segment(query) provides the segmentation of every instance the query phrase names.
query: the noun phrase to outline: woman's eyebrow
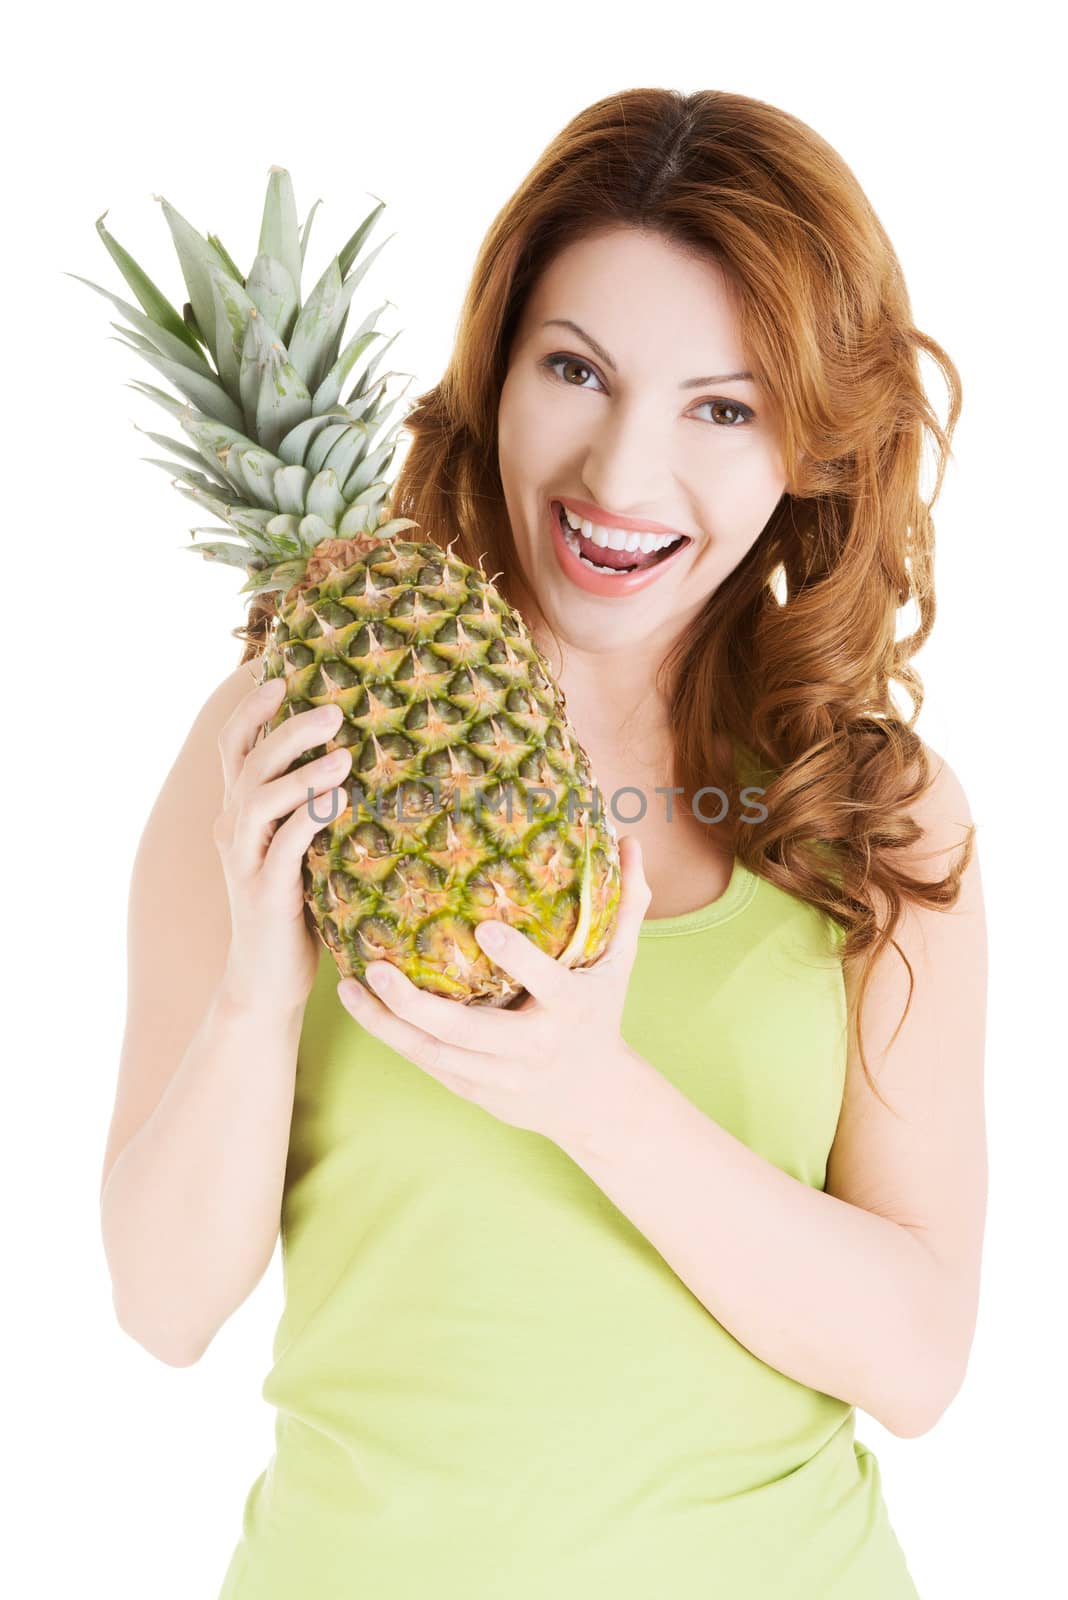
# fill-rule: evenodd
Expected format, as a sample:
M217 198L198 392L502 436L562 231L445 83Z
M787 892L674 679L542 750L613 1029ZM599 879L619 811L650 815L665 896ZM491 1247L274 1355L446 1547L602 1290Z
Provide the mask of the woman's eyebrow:
M577 324L569 319L547 319L541 326L561 326L571 330L587 343L599 358L614 372L618 370L614 362L602 346ZM680 383L678 388L685 389L720 383L748 381L754 382L752 373L745 371L732 373L691 378Z

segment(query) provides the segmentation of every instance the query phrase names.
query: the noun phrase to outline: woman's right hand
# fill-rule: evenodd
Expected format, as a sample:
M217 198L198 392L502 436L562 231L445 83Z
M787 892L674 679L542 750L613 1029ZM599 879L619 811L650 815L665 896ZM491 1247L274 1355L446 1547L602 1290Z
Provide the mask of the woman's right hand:
M306 916L302 867L305 851L333 808L330 793L342 783L351 769L352 751L341 749L286 771L302 753L328 741L343 721L339 706L321 707L292 716L260 738L263 726L274 716L283 699L284 680L276 677L256 687L242 699L220 732L218 741L225 783L224 808L213 823L212 834L222 862L230 905L231 941L221 989L240 1004L285 1012L301 1008L308 998L324 946ZM308 805L308 788L314 789L314 804Z

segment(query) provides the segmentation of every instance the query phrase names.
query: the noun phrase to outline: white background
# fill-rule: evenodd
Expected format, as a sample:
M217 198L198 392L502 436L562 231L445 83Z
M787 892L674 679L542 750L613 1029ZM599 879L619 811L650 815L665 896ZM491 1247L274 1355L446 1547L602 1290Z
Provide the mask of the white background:
M524 7L211 6L36 9L10 50L5 105L7 498L4 561L9 955L6 1033L4 1452L16 1491L3 1556L7 1593L214 1600L237 1535L246 1492L271 1455L273 1414L259 1396L281 1301L280 1259L193 1368L159 1364L116 1327L98 1226L98 1186L124 1021L126 897L131 860L152 801L200 705L237 663L241 574L181 551L200 515L143 456L159 452L130 425L168 432L165 414L124 384L157 380L138 356L109 339L112 307L62 272L77 272L130 298L93 228L98 215L173 300L184 298L159 192L201 229L217 231L247 271L271 163L290 168L301 218L319 195L304 284L308 287L379 196L388 202L372 242L394 235L358 293L354 319L389 296L383 330L403 329L387 364L415 375L409 398L436 382L447 359L465 284L484 230L549 140L583 106L623 87L721 88L772 101L810 124L838 149L863 183L903 262L917 324L944 345L962 371L965 405L937 515L938 624L918 663L928 692L918 731L962 777L977 824L992 951L987 1088L991 1191L980 1317L966 1386L932 1433L902 1441L859 1412L856 1433L878 1455L889 1512L924 1600L1049 1593L1063 1573L1064 1328L1056 1308L1063 1275L1064 1088L1061 653L1064 642L1064 447L1063 66L1039 7L659 4L629 15L573 1Z

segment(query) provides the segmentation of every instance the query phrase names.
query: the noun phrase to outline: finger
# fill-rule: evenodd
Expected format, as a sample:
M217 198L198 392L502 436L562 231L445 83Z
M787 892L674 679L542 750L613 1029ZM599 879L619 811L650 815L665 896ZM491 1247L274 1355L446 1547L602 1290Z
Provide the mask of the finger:
M269 732L250 752L239 775L239 786L254 787L285 774L291 769L299 772L324 753L328 753L330 745L339 731L343 720L341 708L335 703L298 713L286 718ZM339 744L336 748L350 748Z
M645 874L641 847L637 836L629 833L620 840L621 891L616 918L610 938L602 954L589 970L592 974L607 969L621 978L628 978L636 955L638 935L652 896Z
M367 967L367 979L380 999L395 1015L457 1050L495 1055L513 1053L518 1045L516 1018L507 1012L460 1004L456 1001L421 989L388 962L378 961Z
M339 811L331 812L328 802L328 791L341 785L351 774L353 752L351 748L339 746L327 754L305 763L277 778L252 786L242 802L250 815L259 821L275 820L287 817L300 806L315 813L321 828L336 820ZM343 799L342 810L348 803L347 792Z
M622 882L617 927L622 926L624 940L632 940L640 927L652 896L651 888L646 878L642 848L637 835L629 834L623 837L620 850Z
M348 794L334 779L333 785L319 792L312 801L299 804L288 819L276 829L263 859L262 880L265 889L286 889L296 879L301 880L301 868L312 838L343 814L349 803Z
M559 1002L567 987L569 972L561 963L538 948L526 934L507 923L487 918L475 926L474 934L481 947L495 964L518 982L540 1003L548 1007Z
M259 685L243 697L220 730L217 740L224 778L227 799L232 791L245 761L255 742L263 723L276 712L284 695L285 684L282 678L273 678Z
M300 768L296 772L250 790L243 800L238 801L232 848L235 867L240 872L250 873L261 868L282 820L299 810L303 811L313 834L340 815L349 801L343 793L337 798L334 792L351 767L351 750L336 751Z
M424 1071L451 1087L452 1081L474 1085L476 1080L468 1077L472 1063L480 1059L473 1054L461 1052L392 1012L389 1007L369 992L356 980L345 980L337 985L338 996L345 1008L369 1032Z

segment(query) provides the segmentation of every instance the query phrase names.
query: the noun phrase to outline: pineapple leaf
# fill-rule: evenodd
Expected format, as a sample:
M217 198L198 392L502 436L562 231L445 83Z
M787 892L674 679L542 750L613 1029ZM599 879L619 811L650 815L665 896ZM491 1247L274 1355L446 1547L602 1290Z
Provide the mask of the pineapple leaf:
M279 461L268 452L257 447L250 451L241 451L238 456L238 464L242 476L248 484L253 496L259 501L260 505L273 513L279 510L275 497L274 482L279 466ZM233 452L229 460L233 463Z
M328 413L309 417L292 429L279 444L277 452L288 465L303 465L309 447L320 431L331 425L332 416Z
M347 506L347 502L341 491L337 474L332 468L327 467L317 473L308 487L306 498L306 510L309 515L320 517L333 529Z
M254 508L244 505L232 509L227 516L227 521L246 537L257 539L266 545L266 536L270 523L279 513L273 509Z
M404 392L410 386L406 384L394 401L383 411L378 412L374 404L368 407L361 419L373 423L374 432L385 427L389 418L401 402ZM368 414L374 412L373 416Z
M250 553L247 547L224 541L188 545L180 548L199 554L207 559L217 559L228 565L246 570L249 568ZM194 536L199 531L218 533L218 529L193 529Z
M272 560L277 554L274 541L264 528L250 520L251 515L257 515L261 513L251 513L246 509L233 509L225 516L225 520L231 528L243 538L256 553Z
M229 521L232 503L220 499L208 489L202 489L194 484L175 478L174 486L184 495L203 508L208 510L225 521Z
M215 309L215 325L217 360L220 378L235 404L242 405L240 380L241 356L246 330L254 309L253 303L241 284L213 266L209 274Z
M205 444L213 450L220 453L231 446L242 448L257 448L256 441L241 431L197 413L188 407L183 416L183 425L198 444Z
M321 203L321 199L317 199L312 206L304 223L300 238L300 248L301 266L303 267L313 217L316 210Z
M394 333L384 343L370 360L362 373L359 381L352 391L350 398L362 398L368 383L382 359L399 334Z
M115 340L136 353L152 352L157 353L156 348L150 341L134 330L112 322L108 325L113 327L120 336Z
M364 402L362 410L358 413L362 420L366 420L370 417L383 393L389 374L383 374L371 385L367 386L367 370L365 369L344 402L346 406L352 408L359 402Z
M183 304L182 311L183 319L203 348L207 350L211 348L206 338L203 334L198 324L191 304L187 301Z
M332 423L318 434L305 455L305 464L312 474L318 473L325 463L326 457L335 444L345 436L348 426L347 422L337 421Z
M356 334L323 379L313 395L312 402L312 414L319 414L338 404L341 388L353 366L373 340L383 338L381 330L374 329Z
M329 264L299 313L289 343L290 360L310 389L315 388L320 380L325 353L336 330L335 320L342 297L342 280L338 262L335 257ZM348 301L346 297L342 317L347 313Z
M366 501L376 517L379 513L384 502L392 498L392 486L387 480L380 480L359 494L357 503Z
M246 284L246 293L269 324L276 329L283 344L288 346L299 309L298 291L286 267L269 255L260 254L255 259Z
M137 380L132 380L126 386L152 399L166 409L179 420L198 415L188 401L181 401L151 385Z
M276 548L286 554L293 556L301 555L303 551L298 532L300 518L290 514L280 514L271 519L267 529Z
M216 479L219 488L230 491L233 487L227 479L216 458L193 449L182 443L160 434L141 428L135 424L136 429L159 445L171 451L182 460L202 471L206 465L210 474Z
M338 255L340 270L343 278L356 258L385 206L385 202L380 200L355 231Z
M290 175L285 168L275 166L270 169L257 253L268 256L284 268L292 282L295 295L299 297L302 262L293 188Z
M207 234L207 241L219 258L228 274L244 288L245 279L218 237L213 234Z
M341 436L331 446L322 464L331 467L336 474L339 482L343 483L350 474L360 458L366 452L368 443L368 430L360 424L349 424L345 427Z
M341 538L354 537L366 531L373 526L373 520L368 503L364 501L357 501L350 505L338 524L337 535Z
M395 449L395 441L385 445L379 450L366 458L344 484L344 494L346 501L350 501L372 482L378 476L379 468L387 465Z
M345 403L351 407L359 400L366 402L360 414L361 420L373 419L389 378L403 376L408 377L409 383L404 385L400 393L401 397L414 379L414 374L398 372L394 368L379 376L370 388L364 388L366 373L362 375L361 382L350 393Z
M141 459L151 464L155 464L167 471L174 482L196 488L204 495L210 495L212 499L223 505L238 503L220 493L221 486L201 473L190 468L179 470L175 462L160 458L142 457Z
M395 518L375 527L377 535L383 539L391 539L407 528L417 528L421 526L417 521L407 518Z
M307 468L301 465L287 465L275 471L273 479L274 499L281 512L302 515L305 510L305 499L307 488L311 480L311 475Z
M308 389L290 362L284 345L273 328L262 315L254 311L250 317L243 342L240 379L242 401L247 419L255 419L255 436L268 450L274 452L283 437L298 423L308 417L311 411L311 399Z
M383 336L377 328L378 319L388 307L395 304L387 297L382 304L367 314L363 321L353 334L353 339L358 338L367 331L374 329L379 333L379 337Z
M255 575L245 584L240 587L239 593L255 593L276 590L286 590L303 575L307 567L307 560L303 557L293 561L281 563L276 567Z
M240 429L244 420L237 407L223 388L212 378L204 377L162 356L152 348L140 348L134 343L131 347L136 350L198 408L209 416ZM143 340L140 345L147 346L149 341ZM119 343L126 343L127 339L119 339ZM140 335L133 335L133 339L139 339Z
M267 524L267 531L273 538L293 539L301 517L294 514L280 512L271 517Z
M78 274L64 273L83 283L108 299L160 353L198 373L212 378L214 374L198 348L191 350L185 340L176 336L139 311L126 301Z
M98 234L122 273L125 280L148 315L156 324L184 343L199 357L200 353L195 337L178 312L122 246L114 238L104 226L105 211L95 223Z
M205 462L213 471L222 473L228 484L242 497L248 498L248 487L238 467L230 468L230 454L233 447L255 449L254 444L244 434L195 415L180 417L181 424Z
M346 296L346 307L355 289L360 283L380 252L391 239L387 239L381 244L355 268L349 277L345 278L343 286ZM324 369L328 370L337 359L340 350L344 321L343 317L328 347L324 362Z
M244 452L236 448L231 449L227 455L227 471L240 487L245 500L249 505L264 509L274 514L278 509L273 500L273 483L270 499L265 498L265 491L257 489L253 480L245 472L245 461L255 454L255 446L251 451Z
M213 338L215 326L215 310L208 268L218 268L219 256L201 234L161 195L159 200L171 233L198 327L209 342ZM213 359L216 355L214 347L209 343Z

